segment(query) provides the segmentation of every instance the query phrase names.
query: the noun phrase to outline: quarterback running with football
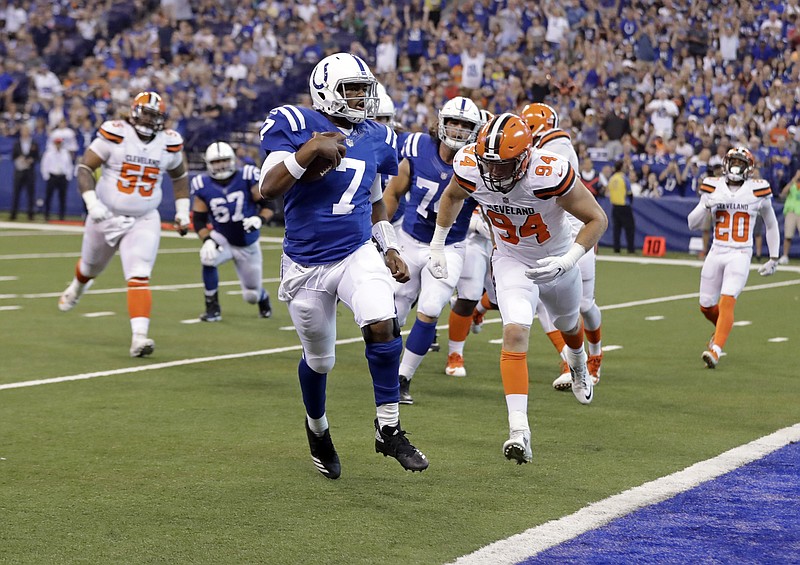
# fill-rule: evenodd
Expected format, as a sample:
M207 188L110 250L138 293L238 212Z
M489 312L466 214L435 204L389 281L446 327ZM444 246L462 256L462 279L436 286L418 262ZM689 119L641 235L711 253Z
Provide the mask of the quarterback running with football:
M203 242L200 251L205 297L205 312L199 316L201 321L210 322L221 321L221 313L218 292L219 279L218 266L232 260L240 282L243 300L251 304L257 304L260 318L270 318L272 313L269 294L262 284L263 261L259 240L260 228L275 215L259 195L259 169L251 165L237 166L236 154L228 143L217 141L208 146L204 155L208 173L195 176L190 183L192 194L194 198L192 219L194 230Z
M779 257L780 235L778 222L772 204L772 191L768 182L762 179L752 178L755 170L755 161L751 152L745 147L734 147L728 151L723 159L723 177L706 177L700 187L700 201L688 216L689 229L698 230L704 228L706 218L711 214L713 233L713 243L704 261L701 273L699 304L701 312L716 328L701 358L709 369L715 369L733 326L736 300L747 282L753 250L754 227L759 216L763 219L770 259L758 268L759 275L768 276L775 274Z
M461 149L454 160L454 176L441 198L436 230L431 243L429 268L436 278L447 278L447 258L443 251L446 236L465 199L471 197L478 201L491 223L496 247L492 260L496 294L503 323L503 342L500 360L500 370L506 399L510 434L503 447L505 457L520 464L532 461L528 415L528 376L527 357L530 329L539 299L545 303L556 327L565 335L567 359L572 373L572 392L581 404L590 404L593 398L593 382L588 372L583 330L580 321L581 284L580 271L574 268L578 260L597 243L607 227L606 215L586 187L577 180L578 176L569 161L554 153L533 149L531 132L523 119L509 112L495 117L479 131L477 142ZM585 224L575 238L566 214L571 213Z
M373 121L378 106L377 81L363 60L349 53L336 53L321 60L314 68L308 81L313 108L286 105L271 110L261 130L261 146L267 155L261 170L260 190L263 197L283 196L286 226L278 298L286 304L303 347L298 373L306 414L304 424L313 462L325 478L336 479L341 475L341 465L330 434L326 410L327 378L335 363L337 303L342 301L352 312L365 340L365 353L372 381L376 412L373 429L376 452L393 457L407 470L422 471L428 467L428 459L410 443L400 425L398 368L403 345L394 305L393 278L400 282L408 280L407 268L400 256L396 233L388 220L382 197L381 174L397 175L396 133L388 126Z
M173 130L165 128L166 106L161 96L154 92L141 92L133 99L128 119L105 121L77 167L77 181L87 212L80 259L76 265L74 279L59 298L58 307L62 312L73 309L85 291L119 251L124 275L127 285L127 301L132 337L129 353L133 357L143 357L154 353L155 342L148 336L152 303L149 281L156 260L161 234L161 219L158 208L162 200L162 181L165 171L172 180L176 211L173 223L181 235L185 235L189 227L189 184L182 137ZM101 171L98 181L94 173L99 167Z

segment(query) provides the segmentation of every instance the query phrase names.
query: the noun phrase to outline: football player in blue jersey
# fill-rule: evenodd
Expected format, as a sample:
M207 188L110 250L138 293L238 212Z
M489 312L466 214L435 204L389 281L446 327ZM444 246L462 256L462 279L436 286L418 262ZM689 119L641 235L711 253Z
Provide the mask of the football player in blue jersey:
M400 154L402 146L405 140L410 135L410 132L398 131L403 129L401 124L395 121L395 116L396 112L395 105L383 86L379 82L378 87L378 108L376 114L375 121L385 124L397 133L397 142L398 162L402 159ZM390 221L396 228L400 226L406 206L406 198L401 199L395 212L391 217ZM381 177L382 187L384 191L391 176L382 173Z
M260 181L261 196L271 198L283 196L286 227L278 298L286 303L304 350L298 370L303 401L306 409L305 428L313 462L322 475L333 480L341 475L341 465L330 435L326 411L326 382L335 361L336 313L339 299L350 309L364 336L369 371L372 377L377 416L374 422L376 452L396 458L405 470L422 471L428 467L428 459L409 442L399 420L398 368L403 347L393 301L393 278L400 283L408 280L407 266L400 256L396 233L387 218L379 175L397 175L396 135L392 129L374 121L378 103L375 77L362 59L349 53L336 53L321 60L314 68L308 81L313 109L288 105L271 110L261 130L261 146L266 154Z
M414 404L410 393L410 382L435 338L437 320L443 308L453 294L464 262L466 236L476 202L468 198L448 237L445 249L453 268L448 279L435 279L425 267L429 256L429 245L435 229L440 197L453 175L453 159L460 148L475 141L481 122L480 111L472 100L458 96L446 102L439 112L437 132L415 133L407 138L402 148L398 175L389 182L385 195L388 214L392 214L407 192L410 196L398 238L409 268L410 282L395 287L395 303L401 325L404 325L413 304L417 300L416 319L407 340L400 367L400 403Z
M241 285L243 299L250 304L258 304L260 318L269 318L272 313L269 294L262 286L262 253L258 241L260 227L272 218L274 213L262 200L258 191L259 170L251 165L245 165L239 170L233 148L225 142L214 142L207 149L204 156L208 173L195 176L191 182L191 193L194 197L193 210L193 227L203 243L200 252L202 275L205 291L205 312L200 315L200 320L207 322L221 321L221 311L218 296L219 275L218 266L233 259Z

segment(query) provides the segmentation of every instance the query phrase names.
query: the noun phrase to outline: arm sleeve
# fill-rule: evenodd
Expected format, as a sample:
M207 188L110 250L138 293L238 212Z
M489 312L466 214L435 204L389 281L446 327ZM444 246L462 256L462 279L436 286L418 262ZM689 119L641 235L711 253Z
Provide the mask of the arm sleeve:
M704 221L708 213L709 213L705 206L705 195L701 195L700 201L694 209L688 215L688 228L693 231L700 230L703 228Z
M771 203L771 199L767 199L761 208L760 213L764 221L768 250L771 258L779 257L780 251L780 231L776 215Z

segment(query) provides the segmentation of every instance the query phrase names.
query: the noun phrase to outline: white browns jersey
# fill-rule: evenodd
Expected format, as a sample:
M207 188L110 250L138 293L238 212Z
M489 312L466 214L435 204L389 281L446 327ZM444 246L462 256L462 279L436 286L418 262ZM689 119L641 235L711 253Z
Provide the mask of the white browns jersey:
M561 129L554 129L549 131L540 137L535 145L535 149L543 149L557 154L567 159L577 173L580 169L578 157L568 133ZM573 232L573 237L575 237L584 224L574 216L568 213L568 218L572 226Z
M489 190L481 178L475 156L475 144L469 144L458 151L454 159L454 177L459 186L468 192L480 204L491 223L498 254L511 257L527 265L532 265L539 259L549 256L557 256L566 253L574 240L567 214L556 202L556 198L569 193L578 178L575 170L566 159L554 153L543 150L531 150L527 172L508 194Z
M104 204L116 215L141 216L158 207L162 199L162 181L165 171L177 168L183 160L183 138L174 130L164 130L156 133L152 140L147 143L141 140L133 127L126 120L105 121L99 129L97 137L90 144L89 149L99 156L104 162L101 169L101 175L96 185L96 190L99 200Z
M713 245L732 248L752 249L754 232L757 217L761 212L763 208L772 206L772 193L769 183L762 179L747 179L737 190L732 191L723 177L706 177L700 186L701 198L704 206L709 197L714 204L711 210L713 227Z

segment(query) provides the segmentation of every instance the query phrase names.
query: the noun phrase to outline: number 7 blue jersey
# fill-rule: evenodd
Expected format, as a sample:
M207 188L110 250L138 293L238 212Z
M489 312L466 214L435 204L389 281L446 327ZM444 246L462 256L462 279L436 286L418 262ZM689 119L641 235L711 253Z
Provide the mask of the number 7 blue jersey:
M371 238L372 215L371 188L378 174L396 175L398 171L396 143L396 134L386 126L367 119L360 124L355 124L344 140L346 155L338 167L319 180L308 182L297 181L284 195L284 211L286 230L284 241L284 252L294 261L302 265L318 265L339 261L353 252ZM268 155L274 151L295 152L317 132L341 132L324 114L307 108L286 105L274 109L270 112L261 130L261 147Z

